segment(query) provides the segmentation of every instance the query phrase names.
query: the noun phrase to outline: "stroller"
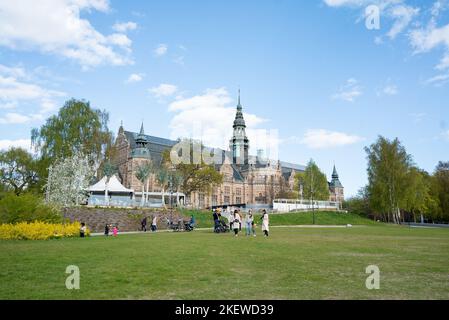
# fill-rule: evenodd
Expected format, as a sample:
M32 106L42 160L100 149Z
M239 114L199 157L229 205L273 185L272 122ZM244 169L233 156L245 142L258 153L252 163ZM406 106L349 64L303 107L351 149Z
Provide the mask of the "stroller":
M217 233L223 233L230 232L230 227L226 224L224 220L218 220L216 224L215 223L214 232Z
M189 221L184 221L184 230L188 232L193 231L194 229L194 225Z
M167 226L167 228L173 231L180 231L182 230L181 225L182 227L182 220L178 221L178 223L174 223L174 222L167 218L166 220Z

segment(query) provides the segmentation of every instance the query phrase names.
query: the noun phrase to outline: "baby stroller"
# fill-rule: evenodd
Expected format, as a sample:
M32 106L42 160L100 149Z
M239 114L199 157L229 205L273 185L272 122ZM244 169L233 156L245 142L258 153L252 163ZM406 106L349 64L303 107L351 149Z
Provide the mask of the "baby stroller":
M189 221L184 221L184 230L188 232L193 231L194 229L194 225Z
M223 220L219 220L215 225L214 230L215 233L223 233L230 232L230 229L228 225Z
M180 231L181 229L181 221L178 221L178 223L174 223L174 222L167 218L166 220L167 224L167 228L174 231Z

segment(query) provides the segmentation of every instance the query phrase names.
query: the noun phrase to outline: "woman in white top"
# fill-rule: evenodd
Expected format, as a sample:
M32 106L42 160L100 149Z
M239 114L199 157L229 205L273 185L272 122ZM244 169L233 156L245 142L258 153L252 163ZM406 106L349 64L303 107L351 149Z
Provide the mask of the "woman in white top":
M234 211L233 224L233 228L235 235L235 237L237 237L240 229L241 222L241 218L237 210Z
M267 237L268 237L269 233L269 219L268 214L264 208L263 213L261 218L262 222L262 231L264 232L264 236Z

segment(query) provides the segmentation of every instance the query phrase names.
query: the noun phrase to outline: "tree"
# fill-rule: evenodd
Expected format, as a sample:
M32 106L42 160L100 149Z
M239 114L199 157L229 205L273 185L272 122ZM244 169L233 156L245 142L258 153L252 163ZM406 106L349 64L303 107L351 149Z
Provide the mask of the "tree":
M57 114L47 119L46 122L40 129L34 128L31 133L32 143L37 151L39 151L42 158L50 158L52 163L55 159L69 157L78 152L87 155L91 164L97 167L106 154L113 151L112 145L113 139L112 133L108 128L109 114L105 111L90 108L90 103L82 100L71 99L67 101Z
M216 186L221 184L223 180L223 175L216 170L212 164L206 164L203 160L199 161L193 161L196 155L194 157L194 150L204 150L204 146L198 142L190 140L186 142L190 145L190 161L186 163L173 164L170 159L170 150L163 151L163 164L167 167L176 172L180 177L181 183L180 188L185 194L189 196L194 192L209 192Z
M80 153L75 153L74 155L57 161L52 165L49 168L47 184L45 185L46 195L46 200L48 203L52 203L67 207L68 206L79 205L87 202L88 196L87 190L93 177L95 172L89 163L88 157Z
M376 211L388 214L385 220L400 224L400 208L404 208L407 197L407 177L409 170L412 165L412 159L400 142L397 138L391 141L379 135L378 140L369 147L365 147L368 161L368 192L370 196L370 206Z
M102 165L103 176L106 177L105 186L105 205L107 206L109 205L108 186L110 178L117 172L117 167L114 165L109 161L107 161Z
M136 178L142 183L142 189L141 204L142 208L145 204L145 186L146 182L150 175L151 171L150 170L150 166L147 164L145 163L138 166L135 173Z
M430 191L431 195L435 202L434 212L432 218L439 220L439 219L449 221L449 162L439 162L431 178L431 184Z
M430 177L427 172L423 171L416 167L411 167L407 174L407 184L406 188L404 205L403 209L404 209L411 213L415 222L416 222L416 214L418 213L422 215L428 211L429 207L433 206L429 191L430 191Z
M21 194L25 190L29 190L36 186L39 182L38 167L38 162L32 156L32 155L22 148L17 148L13 147L6 151L0 151L0 182L6 189L10 189L17 195Z
M167 170L162 166L157 170L156 175L156 179L158 183L161 188L162 200L163 207L166 208L164 195L165 191L165 187L166 188L169 181L169 174Z
M298 188L301 184L303 192L303 197L307 199L314 200L329 200L329 189L328 182L326 176L318 167L312 159L310 159L304 172L298 172L295 176L295 188Z

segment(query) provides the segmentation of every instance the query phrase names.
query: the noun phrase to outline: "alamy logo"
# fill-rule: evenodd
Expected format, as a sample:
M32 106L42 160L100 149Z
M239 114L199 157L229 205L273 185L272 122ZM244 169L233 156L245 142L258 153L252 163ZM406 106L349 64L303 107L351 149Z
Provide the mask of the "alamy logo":
M365 273L370 274L367 278L365 282L366 288L370 290L375 289L380 289L380 270L378 266L374 265L370 265L367 267Z
M379 30L380 28L380 10L378 6L374 5L371 5L365 8L365 25L368 30Z
M67 289L71 290L76 289L76 290L80 289L80 271L78 266L72 265L68 265L65 271L66 274L70 274L66 279L65 284Z

